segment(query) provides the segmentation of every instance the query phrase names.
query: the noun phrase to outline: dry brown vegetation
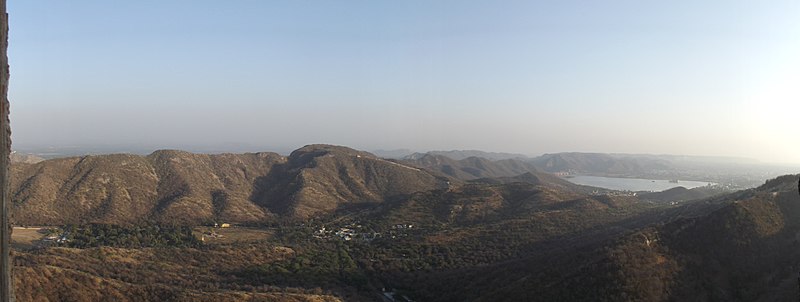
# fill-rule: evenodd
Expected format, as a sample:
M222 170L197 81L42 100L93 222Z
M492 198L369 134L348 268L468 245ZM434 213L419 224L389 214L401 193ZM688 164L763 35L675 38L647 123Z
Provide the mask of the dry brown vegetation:
M291 257L294 253L291 249L266 245L243 245L235 247L213 247L202 250L186 248L146 249L95 248L87 249L51 248L34 252L17 252L14 256L15 265L14 270L17 301L234 301L340 301L335 297L319 290L283 288L265 286L257 287L240 285L236 278L226 272L256 265L261 265Z

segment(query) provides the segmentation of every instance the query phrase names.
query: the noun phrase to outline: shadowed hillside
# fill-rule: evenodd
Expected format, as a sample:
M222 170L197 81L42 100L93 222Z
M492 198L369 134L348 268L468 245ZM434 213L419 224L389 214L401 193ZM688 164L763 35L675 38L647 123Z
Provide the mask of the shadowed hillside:
M590 288L597 293L609 293L608 300L687 301L792 301L798 298L796 275L800 269L800 198L797 191L798 175L789 175L772 180L758 188L711 199L692 209L684 209L671 221L635 232L599 250L601 257L589 267L602 274L586 275L571 279L556 296L566 293L569 287L596 280Z
M600 242L584 235L580 241L563 238L558 251L537 250L518 260L449 274L444 273L413 285L423 287L419 292L434 293L431 289L442 288L458 279L460 285L470 290L448 292L450 297L439 292L427 297L439 301L454 300L495 301L561 300L592 301L794 301L798 296L796 275L800 269L800 200L798 196L798 175L779 177L758 188L689 203L684 206L641 215L633 221L649 217L619 237L606 237L614 229L607 229Z

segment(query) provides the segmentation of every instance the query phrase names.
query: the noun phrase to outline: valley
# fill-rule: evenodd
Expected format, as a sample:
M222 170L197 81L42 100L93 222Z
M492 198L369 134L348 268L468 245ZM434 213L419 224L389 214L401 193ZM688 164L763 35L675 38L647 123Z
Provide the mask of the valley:
M794 294L783 282L799 264L791 249L799 243L797 176L780 177L758 188L735 192L674 190L632 196L574 184L520 161L471 158L456 160L438 156L420 160L392 162L361 151L336 146L311 145L283 157L272 153L208 155L163 150L147 156L116 155L58 159L13 167L14 208L15 274L36 281L37 286L18 284L18 294L31 300L91 300L142 295L148 299L191 300L202 295L212 301L258 300L335 301L395 301L581 300L668 300L697 295L743 301ZM45 276L75 279L78 284L67 287ZM88 281L104 291L82 297ZM764 243L776 250L770 255L755 252ZM716 280L704 288L690 287L701 280ZM722 256L715 249L742 251ZM695 239L710 243L697 251ZM752 267L738 263L759 263ZM725 279L704 279L714 275Z

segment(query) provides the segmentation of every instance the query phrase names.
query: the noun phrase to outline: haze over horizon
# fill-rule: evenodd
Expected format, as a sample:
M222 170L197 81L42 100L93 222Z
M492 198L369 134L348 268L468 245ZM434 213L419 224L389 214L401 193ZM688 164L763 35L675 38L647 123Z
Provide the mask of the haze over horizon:
M411 149L407 148L387 149L374 149L330 143L313 143L296 146L276 146L227 142L227 143L192 144L134 145L104 145L100 144L86 145L24 145L14 150L26 154L41 155L47 158L55 158L88 155L117 154L121 153L126 154L149 155L160 150L179 150L202 154L214 154L231 153L235 154L265 152L273 152L287 157L294 151L309 145L327 145L342 146L372 153L378 156L390 158L400 158L417 153L481 152L490 153L496 153L504 155L519 155L531 159L550 154L576 153L642 156L669 156L705 158L712 160L724 160L737 162L743 164L757 164L778 165L787 167L800 166L800 163L774 162L765 162L754 158L746 157L715 155L680 154L589 151L563 150L539 153L513 152L501 150L457 149Z
M10 26L9 43L11 116L14 146L152 146L169 147L226 144L289 149L312 143L328 143L368 150L384 149L441 150L470 149L531 155L566 151L750 157L765 162L800 163L800 141L795 131L800 100L800 3L793 1L725 1L645 3L634 1L607 3L568 1L551 2L405 1L401 3L343 2L288 3L187 1L104 2L100 1L18 1L9 3Z

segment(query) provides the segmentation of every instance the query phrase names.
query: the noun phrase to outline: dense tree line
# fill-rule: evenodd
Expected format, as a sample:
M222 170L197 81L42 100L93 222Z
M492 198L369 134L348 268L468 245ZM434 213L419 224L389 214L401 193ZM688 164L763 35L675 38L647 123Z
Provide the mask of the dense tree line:
M106 246L130 248L157 247L199 247L201 243L192 233L192 228L187 226L172 226L156 225L134 226L129 227L106 224L88 224L86 225L69 225L65 226L63 236L66 240L61 244L68 247L83 248Z

